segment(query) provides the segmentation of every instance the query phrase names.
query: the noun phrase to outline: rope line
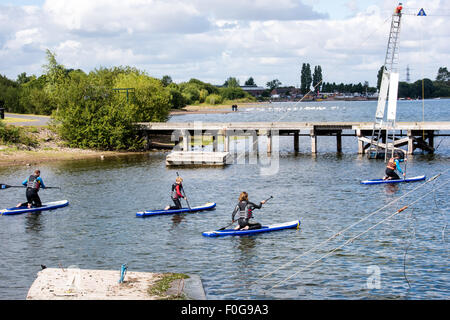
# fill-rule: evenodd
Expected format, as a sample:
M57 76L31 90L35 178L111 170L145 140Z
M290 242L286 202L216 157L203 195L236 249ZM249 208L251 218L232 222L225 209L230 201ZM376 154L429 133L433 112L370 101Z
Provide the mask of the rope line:
M366 216L360 220L354 223L333 235L327 239L318 244L302 254L298 256L294 259L286 263L272 271L260 278L250 284L253 285L262 280L266 278L276 272L288 266L302 257L319 248L325 244L338 236L343 234L350 229L386 208L397 202L411 193L421 188L430 182L433 181L441 175L446 173L449 169L434 176L429 179L423 184L411 190L402 196L390 202Z
M285 279L278 282L273 286L265 291L269 291L276 287L280 286L283 283L295 276L302 271L329 256L346 245L352 242L361 236L375 228L379 225L395 216L408 208L412 205L419 201L432 192L434 192L434 187L432 190L426 193L408 205L405 206L398 210L394 213L390 215L386 218L377 223L366 230L351 238L339 246L322 256L318 259L309 264ZM448 180L438 186L441 187L449 183L450 181Z

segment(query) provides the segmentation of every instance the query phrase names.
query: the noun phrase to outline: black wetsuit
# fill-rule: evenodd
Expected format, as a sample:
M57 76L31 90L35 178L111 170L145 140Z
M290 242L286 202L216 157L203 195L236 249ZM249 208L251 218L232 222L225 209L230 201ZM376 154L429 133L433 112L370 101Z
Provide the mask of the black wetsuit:
M182 184L178 185L179 184L175 183L172 186L172 199L175 205L174 206L170 206L169 210L181 209L182 207L180 200L180 198L184 198L184 197L181 192L181 190L183 190Z
M234 220L235 215L239 212L239 217L238 221L240 229L241 229L247 226L250 227L247 229L257 229L261 228L261 224L259 223L252 223L248 221L252 218L252 213L254 209L260 209L262 206L262 202L258 205L248 201L240 201L236 206L233 212L232 217L233 222Z
M24 186L26 184L27 189L26 190L26 194L27 202L21 204L21 206L26 206L30 204L34 207L41 207L42 205L38 192L41 185L42 179L38 179L38 177L34 175L31 175L28 179L23 182Z
M399 162L403 162L404 161L403 159L399 159L391 158L388 163L386 168L385 173L389 180L393 179L397 180L401 179L395 171L397 169L400 173L404 173L403 172L400 166Z

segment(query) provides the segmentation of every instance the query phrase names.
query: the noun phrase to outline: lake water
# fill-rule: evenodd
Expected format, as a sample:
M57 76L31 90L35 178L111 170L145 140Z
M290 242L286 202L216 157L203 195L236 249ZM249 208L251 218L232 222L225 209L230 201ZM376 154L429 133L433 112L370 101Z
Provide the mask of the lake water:
M84 269L117 270L118 281L121 264L128 263L128 271L192 273L201 276L208 299L449 299L448 233L450 148L449 138L436 137L437 152L433 155L422 154L418 151L407 162L407 176L443 174L431 183L420 182L395 186L379 185L367 186L359 184L359 180L382 177L385 165L383 160L371 160L357 154L356 137L343 137L343 154L335 154L335 138L319 137L317 156L311 156L309 137L300 137L300 153L293 154L292 138L282 137L273 170L264 174L258 161L237 162L224 168L167 168L164 162L167 153L161 152L113 158L44 163L39 166L45 185L62 187L39 191L43 202L65 199L71 201L68 207L40 214L0 217L0 299L24 299L42 264L48 267L75 266ZM176 116L169 121L275 121L283 114L290 114L280 121L372 121L377 102L317 102L296 104L275 104L272 111L256 107L238 113ZM255 210L255 220L265 224L301 219L301 228L244 237L205 238L200 233L227 225L240 192L246 190L254 202L274 196L261 210ZM178 172L184 179L184 186L191 206L213 201L217 203L216 210L192 214L136 218L136 211L161 208L170 203L169 190ZM425 121L450 120L450 100L426 101ZM0 183L18 184L29 175L34 167L12 166L0 168ZM398 121L422 121L422 102L399 102ZM26 198L23 188L0 190L0 208L10 207ZM366 217L387 204L391 204L333 240L305 255L301 255L336 233ZM323 259L319 259L351 238L366 231L362 236ZM367 230L405 205L410 207L371 230Z

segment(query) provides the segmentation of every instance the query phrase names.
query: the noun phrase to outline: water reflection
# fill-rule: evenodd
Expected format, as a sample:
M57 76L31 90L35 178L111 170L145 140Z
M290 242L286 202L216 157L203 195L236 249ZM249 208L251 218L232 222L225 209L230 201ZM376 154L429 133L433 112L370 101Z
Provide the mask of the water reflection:
M385 189L384 189L386 194L389 195L395 194L398 190L399 192L399 185L394 183L395 184L387 184L385 185Z
M185 215L183 214L174 214L171 219L173 223L172 225L172 229L176 228L184 219L185 221Z
M44 230L44 226L41 220L41 213L31 213L26 215L26 222L25 226L26 232L40 233L40 232Z

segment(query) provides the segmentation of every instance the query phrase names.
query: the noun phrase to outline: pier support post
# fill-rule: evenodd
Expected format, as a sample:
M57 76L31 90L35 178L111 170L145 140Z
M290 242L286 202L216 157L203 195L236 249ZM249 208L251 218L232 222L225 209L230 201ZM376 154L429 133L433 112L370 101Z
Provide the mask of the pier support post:
M183 151L189 151L190 139L190 134L188 130L182 130L183 146Z
M229 138L228 133L226 129L225 128L223 132L224 144L224 152L229 152Z
M412 133L412 130L408 130L407 132L408 140L408 147L407 154L408 154L412 155L414 150L414 146L413 141L414 143L414 137Z
M259 152L259 131L255 131L252 135L252 152L256 153L257 155Z
M310 130L311 144L311 152L314 154L318 153L317 152L317 137L314 129L312 129Z
M217 134L213 134L212 137L212 144L213 152L217 152L218 150L218 143Z
M299 152L299 130L295 130L294 133L294 152L297 153Z
M150 150L151 142L150 138L150 134L149 131L145 131L146 141L145 151L146 150Z
M433 152L430 153L433 153L434 151L434 132L435 131L431 130L429 131L428 132L428 143L431 149L433 149Z
M358 154L364 154L365 152L364 145L364 141L363 141L358 138L362 137L362 134L360 129L358 129L357 128L356 133L358 140Z
M336 134L337 151L337 153L342 153L342 131L338 131Z

